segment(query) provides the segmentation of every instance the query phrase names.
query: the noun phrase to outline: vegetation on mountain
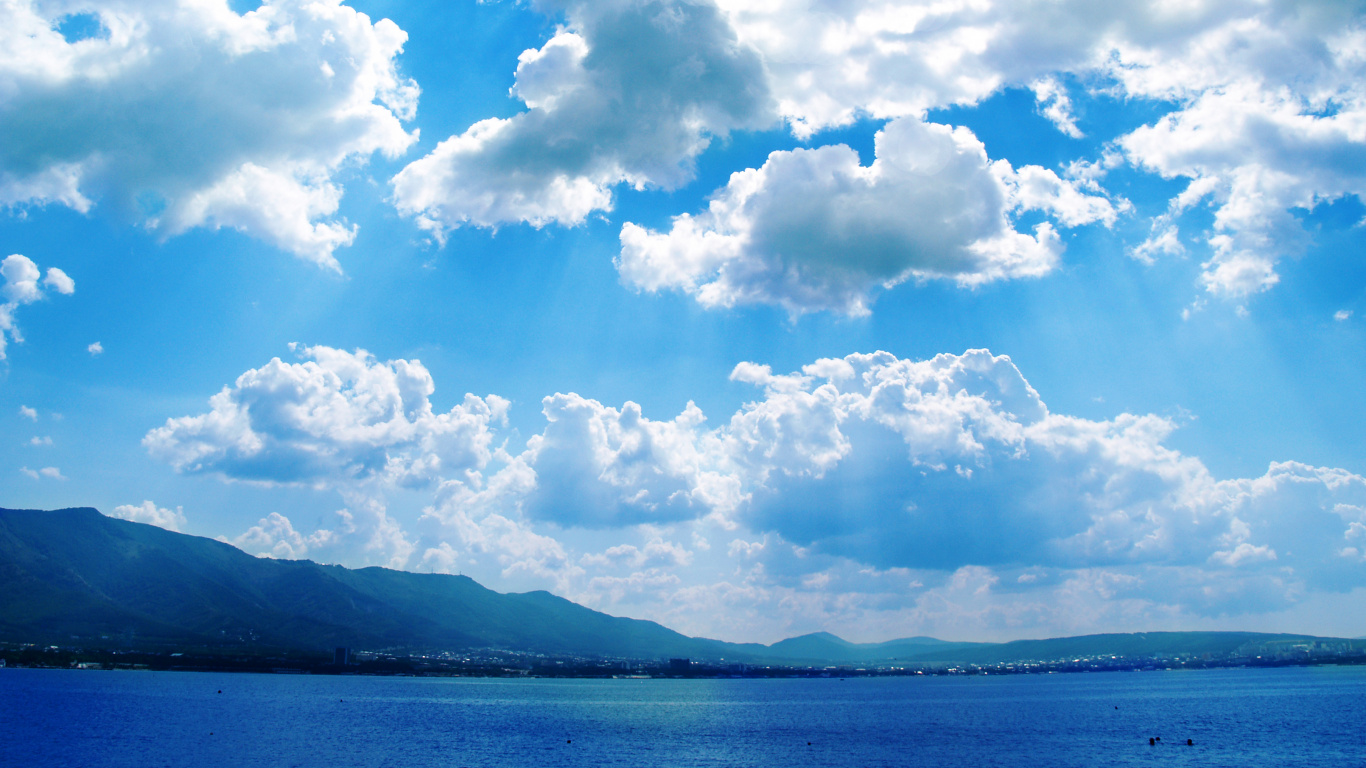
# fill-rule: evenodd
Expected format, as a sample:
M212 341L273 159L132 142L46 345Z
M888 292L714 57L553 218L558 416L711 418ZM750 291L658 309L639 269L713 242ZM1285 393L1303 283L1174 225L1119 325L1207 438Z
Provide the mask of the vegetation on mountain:
M90 507L50 511L0 509L0 641L140 648L172 647L319 650L337 646L413 653L488 648L534 653L641 659L684 657L700 660L792 665L965 663L984 664L1097 656L1226 655L1251 645L1319 640L1310 636L1225 632L1165 632L1099 635L997 644L948 642L922 636L858 645L822 631L763 646L689 637L650 621L610 616L543 591L514 594L496 593L461 575L411 573L376 567L349 569L342 566L254 557L226 543L105 516Z

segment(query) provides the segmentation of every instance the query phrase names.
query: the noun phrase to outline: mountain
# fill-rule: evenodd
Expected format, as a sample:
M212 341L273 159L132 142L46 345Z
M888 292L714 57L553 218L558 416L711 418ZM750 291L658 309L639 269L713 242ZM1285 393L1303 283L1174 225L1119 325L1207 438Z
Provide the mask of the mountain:
M22 642L121 641L126 643L218 645L229 643L300 649L346 646L373 649L438 650L487 647L537 652L649 658L680 656L720 659L745 647L685 636L652 622L608 616L545 592L500 595L463 576L409 573L374 567L354 570L311 562L259 559L221 542L103 516L92 508L46 511L0 509L0 639Z
M957 658L961 652L986 647L993 644L978 643L950 642L928 637L913 637L878 643L857 644L847 641L827 632L818 632L776 642L767 648L765 654L769 658L791 664L814 664L835 661L848 664L864 664L919 660L928 657Z
M1245 632L1149 632L1145 633L1103 634L1036 640L1020 640L998 644L984 644L975 648L955 649L950 653L938 655L944 660L956 663L985 665L1026 661L1049 661L1116 656L1134 659L1161 657L1171 658L1183 655L1218 658L1234 655L1254 655L1261 652L1260 648L1280 650L1299 644L1328 642L1333 643L1347 643L1343 639L1294 634L1276 634ZM918 655L917 661L934 662L936 653ZM1354 646L1359 650L1363 645L1358 641Z
M1335 639L1233 632L1164 632L1096 635L1003 643L948 642L923 636L859 645L822 631L763 646L689 637L652 622L606 615L543 591L514 594L496 593L463 576L411 573L376 567L353 569L311 562L257 558L223 542L107 517L91 507L50 511L0 509L0 642L177 647L248 647L316 651L342 646L373 650L434 651L491 648L552 654L649 659L677 657L800 666L898 664L989 664L1033 660L1044 661L1112 655L1137 658L1186 654L1224 656L1257 648L1287 648L1296 643Z

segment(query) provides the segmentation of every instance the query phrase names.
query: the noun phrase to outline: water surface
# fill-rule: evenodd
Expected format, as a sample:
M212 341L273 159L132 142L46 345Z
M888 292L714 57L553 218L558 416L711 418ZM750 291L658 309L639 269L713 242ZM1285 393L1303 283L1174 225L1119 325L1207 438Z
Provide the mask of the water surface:
M1027 766L1366 766L1366 669L1329 667L980 677L789 680L538 680L348 677L170 672L0 669L0 766L337 766L413 768L474 766L638 766L645 767L758 766L960 766L1017 768Z

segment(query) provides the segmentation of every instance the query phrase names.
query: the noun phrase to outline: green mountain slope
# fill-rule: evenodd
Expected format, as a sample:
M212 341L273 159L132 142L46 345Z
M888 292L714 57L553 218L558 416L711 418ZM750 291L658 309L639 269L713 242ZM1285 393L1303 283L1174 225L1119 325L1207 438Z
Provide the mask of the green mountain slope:
M379 568L349 569L303 561L259 559L221 542L103 516L89 508L54 511L0 510L0 639L30 642L70 642L73 637L173 644L245 643L286 648L319 649L340 645L364 648L455 649L474 647L511 648L524 651L649 658L673 656L723 657L730 645L687 637L651 622L609 616L543 592L506 595L488 590L467 577L408 573Z
M148 646L249 647L317 651L339 646L376 650L429 651L493 648L542 653L644 659L687 657L698 660L790 665L969 664L1059 660L1113 655L1134 658L1185 654L1223 656L1251 649L1330 639L1306 636L1226 632L1167 632L1097 635L1004 643L956 643L922 636L869 644L851 643L828 633L808 634L765 646L687 637L653 622L605 615L543 591L501 595L463 576L410 573L374 567L353 570L334 565L257 558L221 542L103 516L92 508L49 511L0 509L0 641L33 643Z

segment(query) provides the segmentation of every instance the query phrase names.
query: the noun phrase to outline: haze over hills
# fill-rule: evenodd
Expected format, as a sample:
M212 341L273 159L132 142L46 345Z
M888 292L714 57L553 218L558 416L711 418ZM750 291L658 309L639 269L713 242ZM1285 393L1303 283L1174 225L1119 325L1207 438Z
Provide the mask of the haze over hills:
M1311 636L1224 632L1179 632L1101 635L997 644L949 642L923 636L858 645L824 632L787 639L768 646L689 637L650 621L609 616L543 591L515 594L496 593L463 576L411 573L376 567L353 569L311 562L257 558L222 542L108 517L89 507L51 511L0 509L0 641L91 645L233 647L321 650L335 646L420 651L492 648L551 654L648 659L675 657L771 664L988 663L1101 655L1226 654L1251 643L1317 640Z

